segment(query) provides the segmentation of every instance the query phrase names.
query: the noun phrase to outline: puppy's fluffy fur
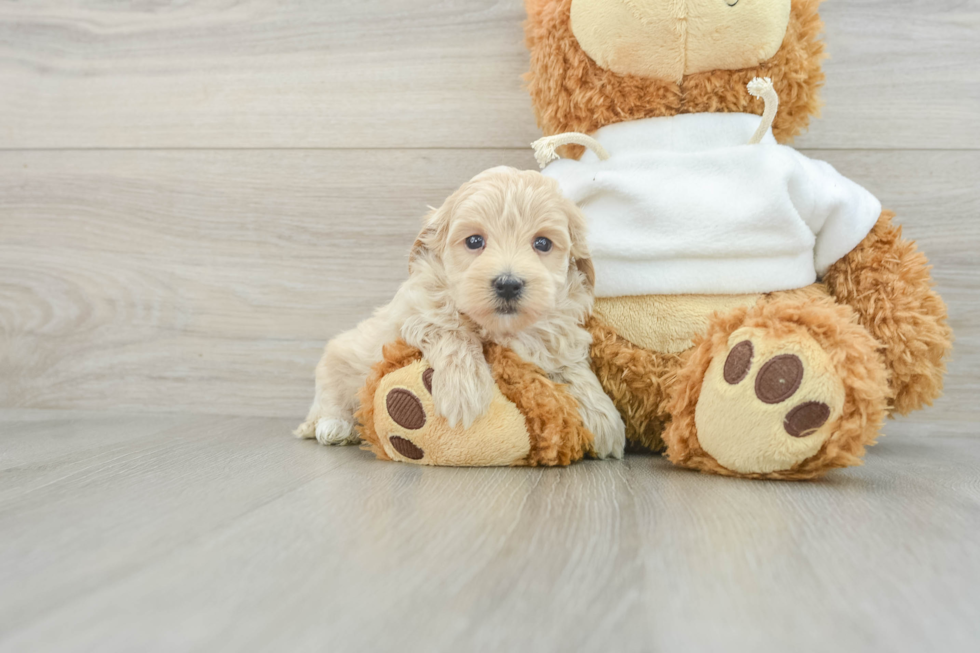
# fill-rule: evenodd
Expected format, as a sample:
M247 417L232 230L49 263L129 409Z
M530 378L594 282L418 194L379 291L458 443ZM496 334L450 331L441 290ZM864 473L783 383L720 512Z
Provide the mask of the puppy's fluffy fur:
M306 421L296 430L299 437L314 438L324 444L357 443L353 414L357 407L357 394L373 364L382 359L382 345L400 338L421 350L434 371L431 389L436 410L453 425L470 426L490 405L494 381L482 352L482 342L495 342L512 349L517 355L541 368L553 380L566 384L578 403L584 424L595 436L595 453L601 457L622 457L626 433L621 417L591 370L589 360L590 334L581 326L593 306L592 267L585 237L585 220L576 206L561 195L556 182L536 172L501 167L477 175L428 215L410 256L410 273L391 303L377 310L372 317L329 342L316 371L316 395ZM521 282L520 295L510 299L502 296L494 282L503 277ZM552 243L548 252L534 246L543 237ZM484 246L473 250L471 236L481 236Z

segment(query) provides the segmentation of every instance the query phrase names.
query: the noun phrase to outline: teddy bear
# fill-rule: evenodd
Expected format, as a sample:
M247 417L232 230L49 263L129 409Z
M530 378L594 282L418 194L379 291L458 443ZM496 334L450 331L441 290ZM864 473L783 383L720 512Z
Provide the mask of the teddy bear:
M627 423L627 438L636 446L663 452L673 464L709 473L759 479L811 479L837 468L860 464L866 447L875 442L886 415L909 413L939 397L952 338L943 301L934 290L928 262L872 194L825 163L809 159L787 145L818 111L824 49L818 0L526 0L525 34L532 64L525 78L539 126L547 138L536 146L545 163L556 149L566 156L543 168L587 216L598 295L591 321L593 368Z

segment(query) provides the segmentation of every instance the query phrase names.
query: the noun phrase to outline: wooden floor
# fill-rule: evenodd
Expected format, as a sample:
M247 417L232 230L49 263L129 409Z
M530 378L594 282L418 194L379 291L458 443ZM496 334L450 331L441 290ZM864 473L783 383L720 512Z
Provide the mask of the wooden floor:
M980 0L833 0L822 4L829 53L822 115L795 144L875 192L930 258L957 337L945 395L933 408L892 423L863 468L838 472L819 483L777 484L702 477L647 456L554 470L424 469L376 461L357 448L329 449L288 437L312 398L312 371L325 341L389 299L406 274L407 254L425 211L478 171L497 165L535 166L528 144L540 135L519 76L528 69L521 0L238 0L124 1L0 0L0 651L207 651L735 651L980 651L980 49Z
M673 468L659 457L633 456L619 462L588 462L565 469L441 469L380 462L357 448L329 448L287 437L290 421L274 418L162 415L121 415L7 411L0 418L0 652L90 651L543 651L976 651L980 636L980 440L968 437L889 437L873 450L867 466L811 483L750 482L703 476Z

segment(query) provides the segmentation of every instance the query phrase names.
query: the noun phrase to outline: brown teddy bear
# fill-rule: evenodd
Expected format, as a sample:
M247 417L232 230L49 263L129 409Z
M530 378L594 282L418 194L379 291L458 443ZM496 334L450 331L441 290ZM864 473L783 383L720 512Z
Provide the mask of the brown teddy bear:
M526 79L540 127L551 139L542 150L561 146L568 157L545 168L589 218L598 297L590 327L594 370L626 420L629 439L647 448L664 451L673 463L711 473L755 478L802 479L859 463L866 446L874 443L887 413L904 414L928 404L940 395L951 338L944 302L934 291L927 261L870 193L821 162L811 160L784 145L806 127L817 110L824 52L817 0L527 0L526 36L532 63Z

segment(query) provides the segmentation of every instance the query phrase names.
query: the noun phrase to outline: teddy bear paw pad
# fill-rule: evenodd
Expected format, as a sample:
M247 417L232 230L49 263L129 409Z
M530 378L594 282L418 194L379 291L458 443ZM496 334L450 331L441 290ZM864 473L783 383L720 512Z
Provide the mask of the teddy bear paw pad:
M424 451L406 438L393 435L388 437L390 445L401 455L411 460L421 460L424 456Z
M425 410L420 399L410 391L403 388L395 388L388 393L386 399L386 407L389 415L395 423L404 428L411 430L417 430L422 428L426 422Z
M786 470L816 454L833 432L833 425L843 412L844 386L826 352L808 335L798 333L778 339L760 329L742 328L729 337L727 351L718 352L708 367L695 412L697 435L701 447L721 465L738 473L767 473Z
M814 434L830 417L830 408L827 404L820 402L807 402L797 406L789 412L784 421L784 427L788 434L794 437L806 437Z

